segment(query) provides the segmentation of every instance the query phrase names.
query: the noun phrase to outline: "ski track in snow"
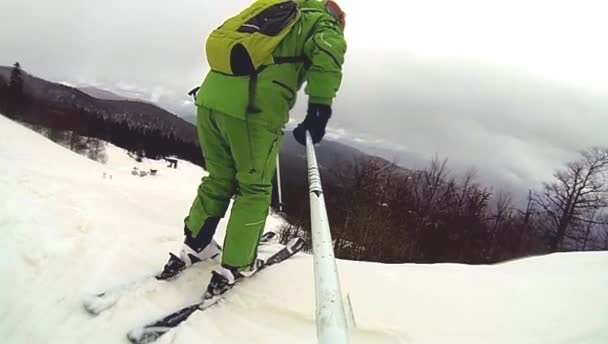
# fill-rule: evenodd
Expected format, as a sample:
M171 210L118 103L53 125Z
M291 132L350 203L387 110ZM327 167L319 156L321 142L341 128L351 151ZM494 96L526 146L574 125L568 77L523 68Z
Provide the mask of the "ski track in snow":
M213 263L204 263L186 272L175 282L152 281L124 295L114 307L96 317L89 316L82 307L83 296L157 272L166 261L168 252L179 250L182 238L182 221L204 171L182 160L177 170L167 169L164 162L146 160L138 165L119 148L108 146L109 162L104 165L86 159L5 118L0 115L0 249L1 254L0 335L2 343L126 343L125 335L129 330L198 299L209 278ZM344 261L338 261L343 290L350 295L358 328L353 331L353 343L496 344L608 344L608 252L559 254L520 260L493 266L470 266L454 264L417 265L413 264L390 265ZM157 343L316 343L314 285L312 256L299 254L292 259L240 284L227 298L210 310L196 313L182 326L163 337ZM134 166L159 169L159 176L137 177L129 174ZM283 220L271 215L266 229L278 228ZM225 225L222 220L215 239L222 240Z

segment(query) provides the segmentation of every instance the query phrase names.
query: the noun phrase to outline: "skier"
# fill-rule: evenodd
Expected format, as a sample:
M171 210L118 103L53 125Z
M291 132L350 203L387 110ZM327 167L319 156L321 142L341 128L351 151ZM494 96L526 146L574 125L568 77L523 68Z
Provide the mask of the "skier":
M331 104L341 84L343 63L346 50L344 35L345 15L336 2L329 0L302 0L296 1L258 0L240 15L229 20L207 39L207 57L211 67L196 96L198 136L206 162L207 176L203 178L185 222L183 247L179 257L172 254L159 278L169 278L192 264L220 255L220 248L213 238L217 225L226 212L231 198L235 197L226 230L221 265L213 272L204 298L220 296L232 287L237 280L255 274L258 243L264 228L271 200L275 161L282 141L283 129L288 120L288 112L295 105L297 91L307 82L308 107L306 118L292 131L296 140L304 146L306 130L310 132L315 143L320 142L325 134L325 128L332 113ZM248 47L244 44L230 50L230 68L225 72L216 71L212 62L218 61L224 47L233 44L234 32L226 33L234 22L245 17L250 18L246 23L239 23L237 34L245 32L260 32L268 35L263 39L280 39L270 52L272 61L260 67L252 66L256 52L246 51L264 47L266 43L258 41ZM281 31L267 25L281 16L284 9L292 5L298 16L283 33L263 31ZM269 7L252 18L245 14L257 5ZM243 49L248 58L243 69ZM246 68L256 67L255 73L246 72Z

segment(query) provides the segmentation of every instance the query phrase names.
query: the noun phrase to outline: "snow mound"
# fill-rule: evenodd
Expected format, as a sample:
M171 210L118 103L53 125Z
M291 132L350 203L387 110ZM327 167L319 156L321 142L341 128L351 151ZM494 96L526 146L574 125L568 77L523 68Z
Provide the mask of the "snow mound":
M0 240L2 288L0 295L0 337L2 343L126 343L125 335L130 329L198 299L208 279L213 263L204 263L187 271L177 281L150 283L133 289L111 309L93 318L82 309L82 296L158 271L165 262L169 251L179 249L182 237L182 222L204 170L180 160L178 169L168 169L165 162L144 160L139 165L118 147L109 146L106 166L86 159L5 118L0 115ZM418 265L411 264L391 265L338 261L344 291L350 295L357 326L353 333L353 343L487 344L491 343L608 344L608 252L562 254L526 259L493 266L470 266L454 264ZM314 322L314 286L312 258L304 253L243 283L225 300L209 311L194 314L183 326L160 339L159 343L315 343L316 337ZM143 169L158 169L158 176L137 177L130 174L134 166ZM270 216L267 230L281 226L282 219ZM216 239L222 239L225 225L222 221Z

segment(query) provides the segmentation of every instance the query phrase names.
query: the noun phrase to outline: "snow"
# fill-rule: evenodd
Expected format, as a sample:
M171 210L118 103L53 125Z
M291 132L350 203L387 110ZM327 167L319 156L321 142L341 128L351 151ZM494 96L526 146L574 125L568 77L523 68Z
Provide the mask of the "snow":
M117 147L108 146L108 164L102 165L71 152L0 115L0 255L1 292L0 297L0 342L6 343L124 343L127 331L197 299L207 282L214 263L202 263L171 283L154 281L128 292L114 307L94 318L83 310L82 301L85 295L156 272L166 261L168 251L178 251L182 237L182 220L204 172L194 165L181 161L178 169L168 169L164 161L148 161L138 164ZM338 262L343 290L350 295L357 327L353 332L353 343L480 344L497 343L608 344L608 252L558 254L520 260L493 266L470 266L454 264L417 265L413 264L390 265L344 261ZM314 322L314 285L312 258L304 253L244 282L224 301L208 311L195 314L181 327L162 338L159 343L312 343L317 340ZM130 174L134 166L143 169L158 168L158 176L137 177ZM283 220L271 215L266 229L278 228ZM216 239L221 241L225 224L222 220Z

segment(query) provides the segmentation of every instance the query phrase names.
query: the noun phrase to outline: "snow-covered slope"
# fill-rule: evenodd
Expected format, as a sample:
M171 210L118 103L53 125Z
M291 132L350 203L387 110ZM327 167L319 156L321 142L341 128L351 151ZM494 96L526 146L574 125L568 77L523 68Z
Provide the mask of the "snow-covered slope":
M182 233L182 221L203 171L182 161L178 170L166 169L163 162L146 161L140 166L118 148L110 146L108 165L102 165L75 154L0 116L0 310L0 343L125 343L125 333L132 328L198 298L208 280L211 263L192 268L174 283L156 282L128 294L112 309L94 318L82 310L82 295L154 272L163 266L169 251L179 249ZM576 253L539 257L493 266L469 266L453 264L421 265L389 265L339 261L343 289L350 294L357 327L353 334L353 343L490 344L495 343L608 344L608 253ZM315 343L313 270L311 256L301 254L290 260L242 283L224 302L206 312L193 315L185 325L162 339L160 343ZM135 167L160 169L157 177L135 177L129 173ZM270 217L268 229L281 225L281 219ZM221 241L224 225L222 221L217 238Z

